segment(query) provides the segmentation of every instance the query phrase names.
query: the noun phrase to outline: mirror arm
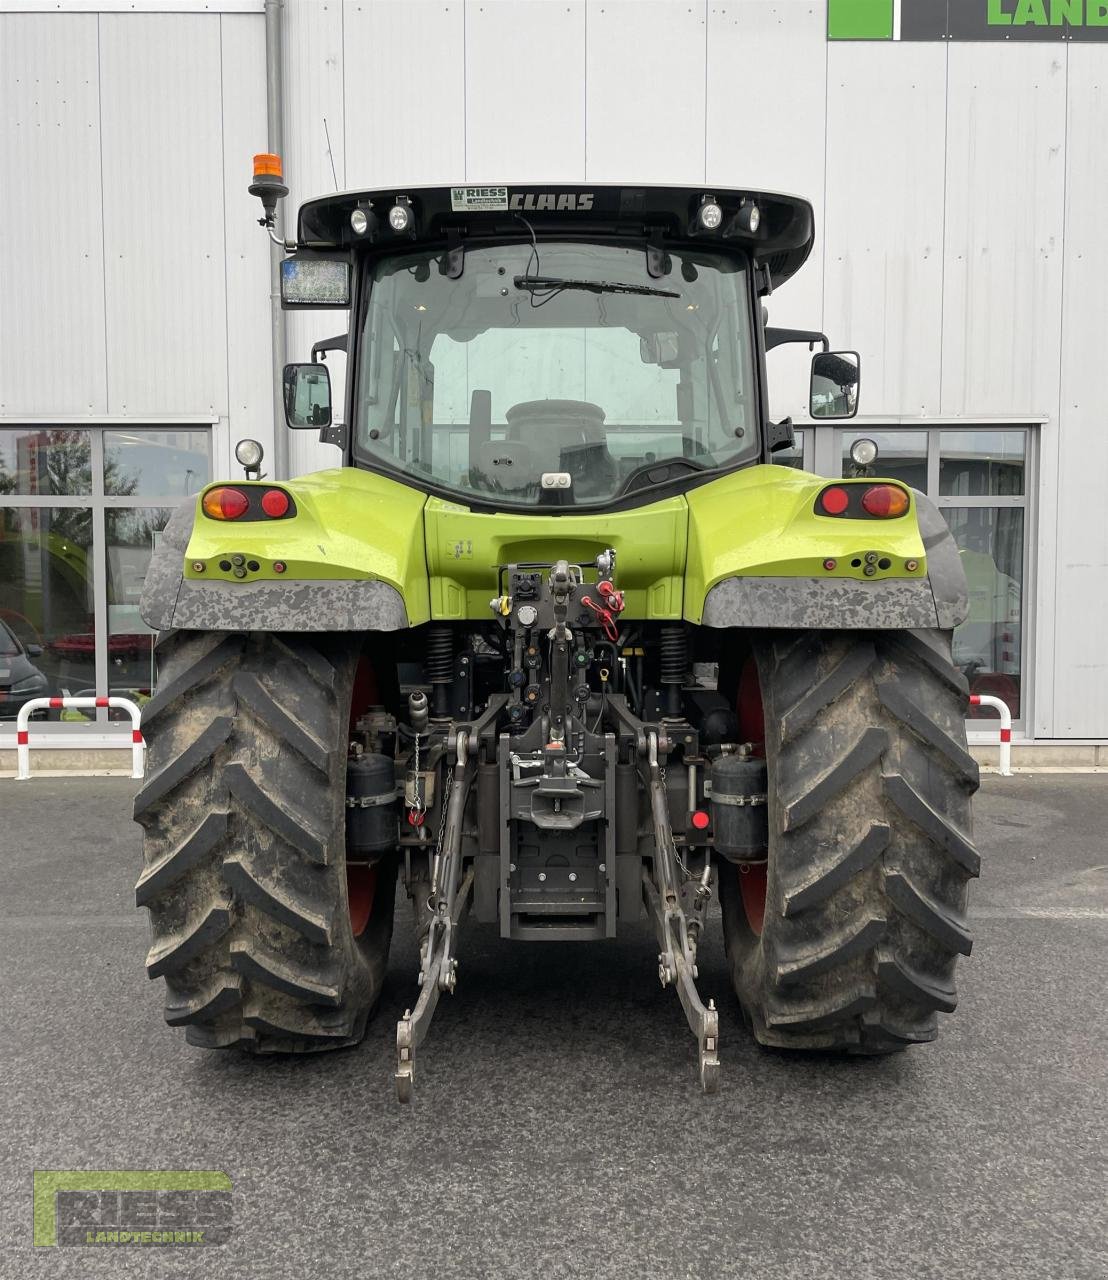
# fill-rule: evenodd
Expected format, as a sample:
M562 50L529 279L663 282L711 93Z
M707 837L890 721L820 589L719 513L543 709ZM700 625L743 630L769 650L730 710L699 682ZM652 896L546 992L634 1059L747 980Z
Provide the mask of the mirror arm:
M795 443L792 418L788 417L779 422L766 422L766 439L767 451L771 453L793 447Z
M320 429L319 436L320 443L335 445L345 452L348 441L348 435L346 423L333 423Z
M341 334L315 342L311 349L311 358L313 363L317 363L317 354L324 362L328 351L348 352L348 334Z
M297 251L298 245L293 241L284 240L277 235L273 229L272 225L263 223L273 244L277 246L287 253L293 253Z
M767 352L778 346L790 343L806 342L811 350L817 342L822 344L823 351L827 352L830 348L829 340L822 332L797 329L766 327L764 331L765 339L765 348Z

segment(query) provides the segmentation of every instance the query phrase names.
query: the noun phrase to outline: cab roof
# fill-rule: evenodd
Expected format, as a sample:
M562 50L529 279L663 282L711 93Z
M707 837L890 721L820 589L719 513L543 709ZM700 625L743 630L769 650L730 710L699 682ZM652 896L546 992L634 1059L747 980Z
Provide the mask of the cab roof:
M397 251L444 242L462 247L468 239L512 238L528 234L523 218L539 237L566 236L583 238L621 236L663 246L694 243L705 249L714 242L743 249L768 270L774 289L795 273L808 257L815 237L812 205L801 197L767 192L754 188L687 187L582 183L569 185L535 184L428 186L339 192L306 202L299 209L297 240L302 249L347 249L365 246ZM698 212L705 200L721 205L723 216L719 228L710 231L699 225ZM398 202L411 205L412 228L396 233L389 224L389 212ZM359 206L371 216L368 232L360 237L351 230L350 215ZM740 208L746 209L756 204L760 218L755 232L741 230Z

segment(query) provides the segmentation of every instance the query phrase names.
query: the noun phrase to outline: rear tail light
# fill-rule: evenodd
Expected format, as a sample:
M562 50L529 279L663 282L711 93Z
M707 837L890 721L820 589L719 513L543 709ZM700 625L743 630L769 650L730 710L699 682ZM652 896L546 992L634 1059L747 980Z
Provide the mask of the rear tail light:
M891 518L903 515L908 510L909 500L907 492L897 486L880 484L868 488L862 496L862 507L869 515L880 518Z
M260 485L240 488L231 486L217 485L203 495L202 508L206 515L213 519L251 521L291 518L298 514L292 495L282 489L265 487Z
M838 486L834 486L823 491L820 496L819 503L825 513L832 515L840 515L845 511L849 503L849 496L845 488Z
M221 520L234 520L245 514L250 506L247 495L240 490L228 487L218 487L208 491L203 497L202 504L205 514L214 519Z
M818 494L814 507L814 514L850 519L891 518L902 516L908 511L910 504L909 492L898 485L882 483L867 485L853 483L830 485Z
M290 503L289 497L284 491L277 489L268 489L261 498L261 506L266 515L272 518L280 518L288 512Z

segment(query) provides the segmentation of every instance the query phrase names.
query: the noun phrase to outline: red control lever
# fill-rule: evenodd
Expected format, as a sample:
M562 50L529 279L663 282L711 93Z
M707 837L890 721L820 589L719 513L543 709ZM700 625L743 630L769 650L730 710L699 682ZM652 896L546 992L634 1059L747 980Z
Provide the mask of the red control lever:
M581 603L595 613L603 628L605 633L609 640L614 641L618 640L618 630L615 624L611 610L599 604L586 594L581 599ZM622 610L622 598L618 604Z
M610 580L600 580L597 585L598 591L611 612L618 615L624 608L624 595L622 591L617 591Z

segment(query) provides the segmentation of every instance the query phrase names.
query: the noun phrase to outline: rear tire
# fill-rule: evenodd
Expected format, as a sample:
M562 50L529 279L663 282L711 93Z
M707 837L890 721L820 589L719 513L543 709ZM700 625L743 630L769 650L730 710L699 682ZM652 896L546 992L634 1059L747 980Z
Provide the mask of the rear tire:
M354 877L357 937L349 906L345 846L345 785L349 713L357 651L350 638L324 635L228 634L179 631L158 638L159 690L143 709L142 726L149 748L147 776L133 810L144 829L144 869L136 888L137 904L150 910L153 943L147 958L148 974L166 978L166 1021L185 1028L188 1043L215 1048L238 1047L254 1052L305 1052L340 1047L360 1042L383 983L392 928L397 857L389 854L378 863L368 899L365 877Z
M768 767L769 847L762 928L757 930L757 896L739 876L756 874L720 860L720 889L726 945L733 985L758 1041L769 1046L885 1054L936 1037L938 1014L955 1008L954 963L972 947L965 921L968 880L978 874L979 859L972 841L970 798L978 785L978 767L967 751L964 724L968 692L966 681L950 660L949 635L940 632L769 633L753 643L765 714L765 747Z

